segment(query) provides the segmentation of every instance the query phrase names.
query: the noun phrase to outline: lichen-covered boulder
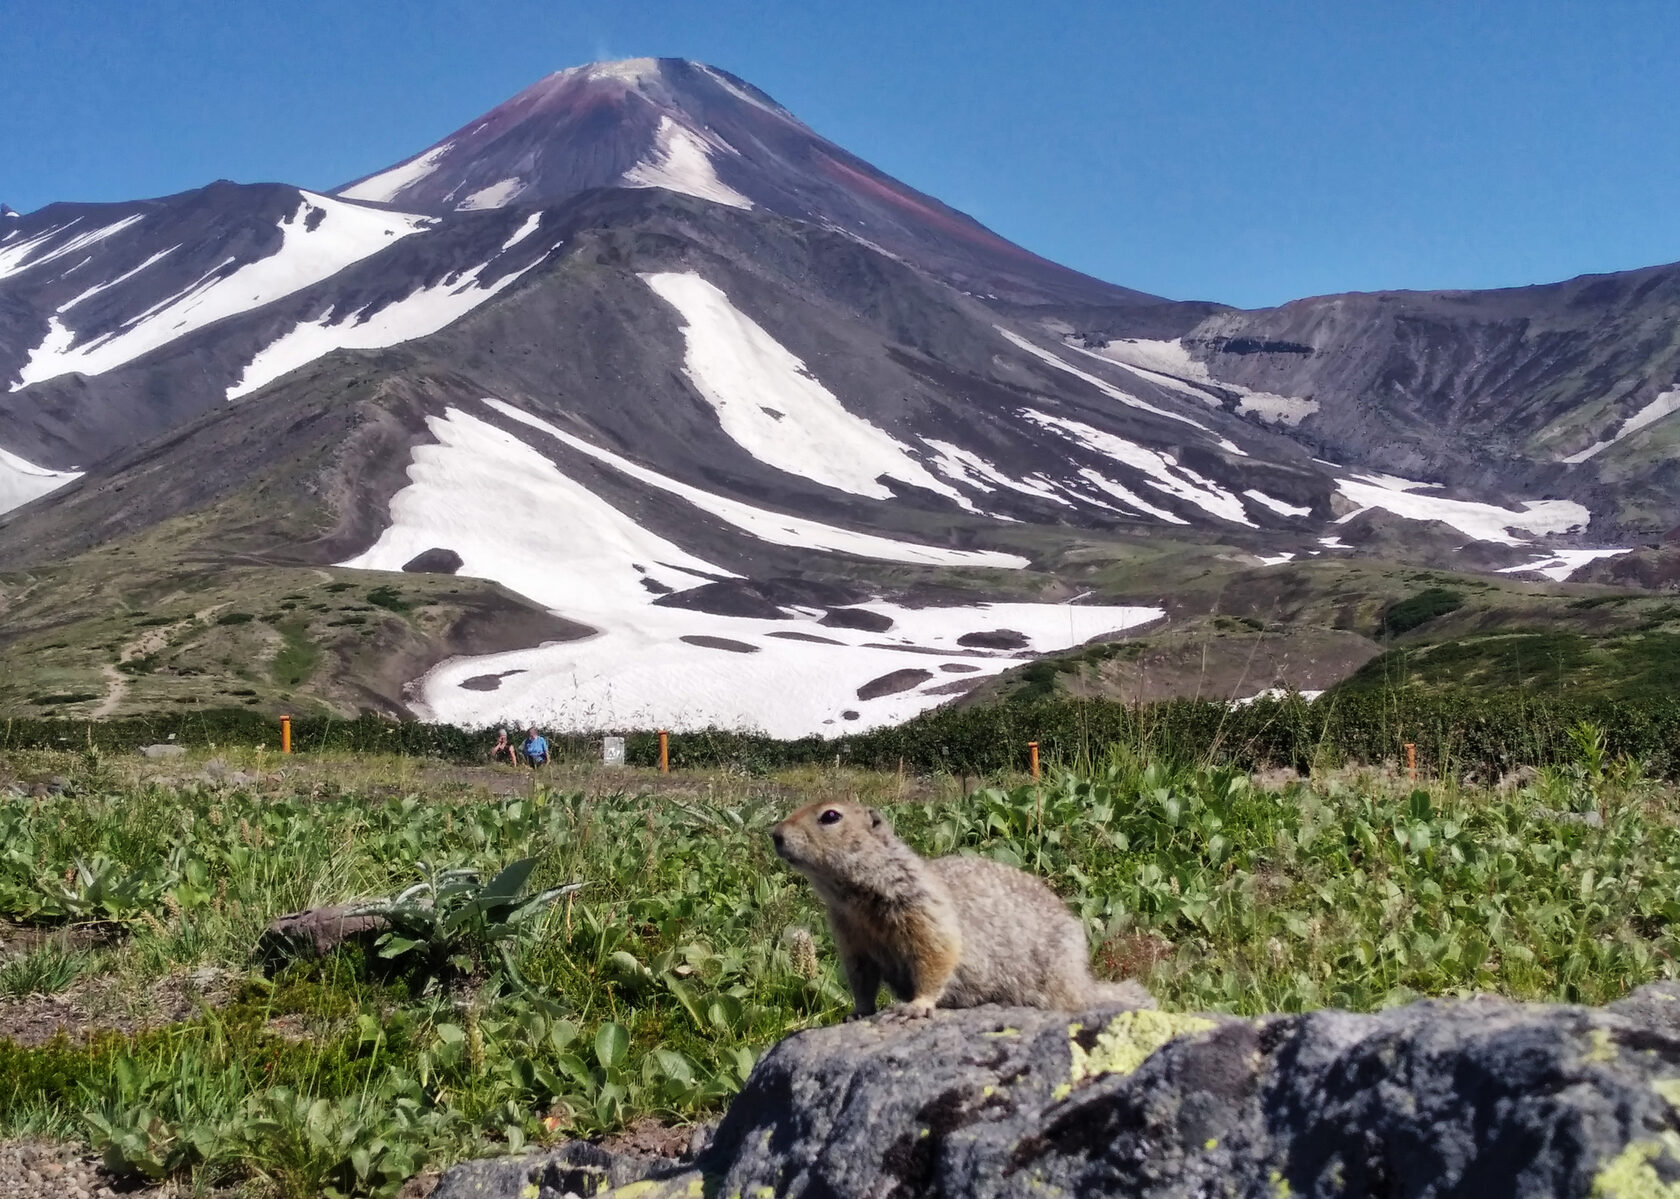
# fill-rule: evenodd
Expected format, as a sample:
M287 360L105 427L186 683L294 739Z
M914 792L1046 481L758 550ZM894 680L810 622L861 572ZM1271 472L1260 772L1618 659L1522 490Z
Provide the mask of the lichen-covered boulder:
M1426 1001L1368 1016L1332 1011L1254 1019L1109 1009L1078 1015L994 1008L939 1012L922 1022L865 1021L796 1034L767 1053L702 1153L686 1162L592 1156L587 1178L570 1167L581 1147L495 1167L518 1179L521 1199L585 1194L592 1178L619 1199L934 1196L1336 1196L1496 1199L1505 1196L1577 1196L1583 1199L1680 1199L1680 986L1659 983L1603 1009L1510 1003L1502 1000ZM436 1199L517 1195L475 1187L476 1162L447 1173Z

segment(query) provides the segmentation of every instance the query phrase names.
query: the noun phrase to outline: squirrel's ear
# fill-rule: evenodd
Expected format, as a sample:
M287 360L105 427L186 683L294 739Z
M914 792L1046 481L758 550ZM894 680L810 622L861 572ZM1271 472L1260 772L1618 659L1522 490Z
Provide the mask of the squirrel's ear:
M880 811L874 808L869 808L868 811L872 828L880 828L886 821Z

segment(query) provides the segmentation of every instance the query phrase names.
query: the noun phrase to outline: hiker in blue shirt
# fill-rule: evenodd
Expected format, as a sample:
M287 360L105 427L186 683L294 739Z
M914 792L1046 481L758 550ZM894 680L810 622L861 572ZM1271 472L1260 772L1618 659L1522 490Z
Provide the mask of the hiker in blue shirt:
M529 765L533 768L546 764L549 758L549 749L547 741L533 727L528 729L526 739L522 747L523 752Z

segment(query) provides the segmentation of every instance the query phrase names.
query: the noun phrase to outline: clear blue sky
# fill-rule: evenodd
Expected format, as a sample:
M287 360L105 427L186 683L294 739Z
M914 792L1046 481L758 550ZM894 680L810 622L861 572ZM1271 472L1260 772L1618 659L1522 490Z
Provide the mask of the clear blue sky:
M329 187L411 154L549 71L602 57L680 56L718 64L758 84L826 136L1036 251L1109 280L1162 294L1254 305L1349 289L1503 286L1680 260L1680 5L1669 2L1385 2L938 0L861 3L440 0L0 0L0 198L25 212L57 199L122 199L184 190L219 177Z

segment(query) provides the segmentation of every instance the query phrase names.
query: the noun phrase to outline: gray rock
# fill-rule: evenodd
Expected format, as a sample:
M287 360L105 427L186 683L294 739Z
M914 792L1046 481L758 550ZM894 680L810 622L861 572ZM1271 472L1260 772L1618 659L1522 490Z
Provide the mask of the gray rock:
M585 1142L571 1142L549 1152L463 1163L446 1171L429 1199L499 1199L504 1196L526 1199L560 1199L568 1195L589 1197L600 1191L641 1181L652 1171L664 1168L668 1173L670 1164L626 1154L615 1154Z
M139 751L145 757L152 760L160 760L184 756L186 752L185 748L177 744L163 743L157 743L141 747Z
M301 957L316 957L324 955L340 944L350 941L369 941L390 926L383 916L358 913L366 900L282 915L271 922L260 937L256 949L258 960L272 964Z
M599 1168L608 1186L644 1180L637 1199L694 1195L863 1196L1240 1196L1246 1199L1342 1195L1490 1199L1508 1196L1660 1196L1680 1171L1680 984L1651 985L1604 1009L1518 1004L1495 998L1425 1002L1370 1015L1330 1011L1255 1019L1098 1010L1080 1016L996 1007L947 1012L915 1025L874 1020L798 1033L767 1052L699 1158L691 1162L611 1156ZM556 1199L576 1181L577 1147L554 1154L459 1166L445 1174L437 1199Z
M205 763L202 774L212 781L222 781L228 778L231 771L226 761L220 758L214 758Z

